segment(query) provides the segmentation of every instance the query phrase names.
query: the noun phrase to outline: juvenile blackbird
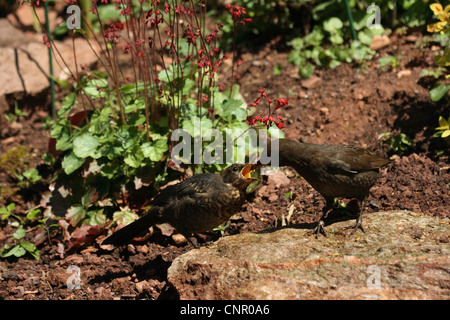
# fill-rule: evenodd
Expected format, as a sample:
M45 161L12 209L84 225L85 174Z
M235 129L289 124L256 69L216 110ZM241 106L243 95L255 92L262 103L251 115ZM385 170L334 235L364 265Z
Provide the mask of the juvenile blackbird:
M323 144L316 144L304 143L287 139L280 139L278 148L279 152L279 162L280 166L289 166L293 168L317 191L325 198L326 203L321 218L313 232L317 235L321 233L326 236L323 219L327 213L331 210L334 198L340 197L345 198L357 198L360 202L360 211L353 229L352 234L359 228L364 232L362 225L362 214L365 201L369 194L369 190L377 182L379 168L390 162L374 153L362 148L349 146L338 146ZM268 147L271 152L277 151L271 148L269 143Z
M255 179L251 177L251 173L261 165L249 164L233 164L224 170L221 174L207 173L195 175L181 182L163 189L151 202L151 209L142 217L117 231L104 240L102 244L112 244L116 246L125 245L155 224L168 223L188 239L188 234L210 231L224 222L239 210L246 200L246 187Z

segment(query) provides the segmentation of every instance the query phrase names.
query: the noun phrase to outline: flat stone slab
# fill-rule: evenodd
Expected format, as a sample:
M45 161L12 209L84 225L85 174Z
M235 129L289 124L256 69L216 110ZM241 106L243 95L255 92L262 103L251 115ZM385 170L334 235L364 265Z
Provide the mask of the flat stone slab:
M362 218L366 233L358 231L351 237L344 227L352 226L354 221L342 221L326 226L328 236L317 239L313 236L305 234L310 231L293 226L257 234L247 233L224 237L209 247L200 247L176 258L168 271L168 278L183 299L450 299L450 219L442 219L406 211L388 211L365 214Z
M38 35L34 33L25 33L11 25L7 19L0 19L0 29L2 33L0 40L0 111L5 112L7 107L1 105L6 103L5 96L9 95L23 98L30 96L35 96L49 89L50 85L49 78L49 63L48 48L44 44L42 35ZM60 56L54 51L53 58L54 77L57 79L63 78L68 79L66 65L75 75L75 69L74 46L77 57L78 70L81 71L81 65L86 65L90 66L97 61L97 57L85 40L81 38L76 38L73 46L72 39L55 42L56 47L66 63L64 64ZM95 41L92 46L97 49Z

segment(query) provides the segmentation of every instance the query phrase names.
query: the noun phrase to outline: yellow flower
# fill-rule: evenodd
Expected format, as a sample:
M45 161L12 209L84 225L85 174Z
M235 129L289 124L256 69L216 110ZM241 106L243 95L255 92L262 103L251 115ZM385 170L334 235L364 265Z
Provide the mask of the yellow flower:
M445 10L440 3L434 3L430 5L430 8L439 21L439 22L432 24L427 26L427 31L430 32L439 32L443 33L444 28L449 24L450 26L450 5L446 5Z

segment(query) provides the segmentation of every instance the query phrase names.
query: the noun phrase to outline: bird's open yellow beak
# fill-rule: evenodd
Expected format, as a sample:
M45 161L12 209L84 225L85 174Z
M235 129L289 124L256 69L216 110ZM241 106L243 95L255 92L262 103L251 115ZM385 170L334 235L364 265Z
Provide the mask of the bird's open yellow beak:
M264 165L260 164L247 164L241 171L241 175L243 178L256 180L258 180L252 177L251 178L251 173L255 171Z

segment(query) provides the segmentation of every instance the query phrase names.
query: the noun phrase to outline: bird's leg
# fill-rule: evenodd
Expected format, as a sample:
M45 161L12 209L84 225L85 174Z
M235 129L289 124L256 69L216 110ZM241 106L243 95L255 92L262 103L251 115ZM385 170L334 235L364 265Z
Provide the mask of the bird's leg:
M324 223L322 219L320 219L317 224L317 225L313 231L312 233L315 234L316 239L318 239L320 233L326 237L327 235L324 228Z
M189 235L187 235L183 234L183 235L190 244L195 248L199 248L200 246L196 238L192 236L191 238Z
M312 233L313 234L315 234L316 238L317 239L320 233L326 237L327 235L324 228L324 222L323 220L328 214L332 209L333 199L327 198L326 199L326 204L323 210L323 213L315 228Z
M359 229L363 232L365 233L365 231L362 225L362 215L364 207L365 199L365 198L361 199L360 200L360 209L358 217L357 217L355 225L354 224L353 229L350 234L351 235L353 235L356 230Z

